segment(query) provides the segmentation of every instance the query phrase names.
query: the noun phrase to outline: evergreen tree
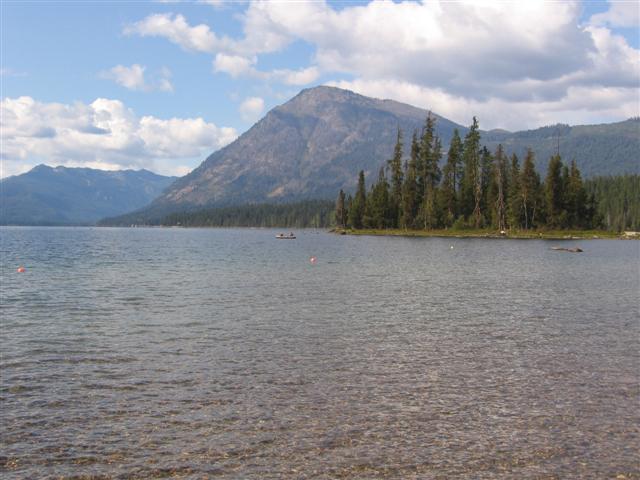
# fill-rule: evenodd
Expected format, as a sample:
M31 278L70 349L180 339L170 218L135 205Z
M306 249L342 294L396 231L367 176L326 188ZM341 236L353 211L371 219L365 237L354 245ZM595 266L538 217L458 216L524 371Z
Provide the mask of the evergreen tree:
M563 164L560 155L555 155L550 158L547 170L547 174L544 187L545 191L546 210L547 220L547 225L552 228L561 228L565 226L566 218L566 213L564 207L564 195L565 181L563 178Z
M419 148L416 131L414 131L412 139L410 158L408 162L404 179L402 195L402 209L400 225L401 228L414 228L414 223L418 208L417 183L419 158Z
M388 164L391 176L391 190L390 205L392 218L394 219L391 226L395 227L398 225L401 214L402 194L403 179L402 162L403 145L402 138L402 131L398 127L397 134L397 139L392 160L388 160Z
M582 181L580 172L574 159L572 160L570 169L566 186L566 202L568 221L569 227L585 228L590 226L593 215L591 212L587 212L588 197Z
M429 111L422 133L419 146L419 172L416 190L419 203L418 214L419 220L415 223L422 228L433 228L437 223L437 211L436 207L437 187L440 180L441 174L438 163L442 155L441 148L441 143L435 132L435 118Z
M454 131L447 156L447 161L443 169L442 197L442 201L445 212L443 212L444 222L446 226L451 226L459 214L457 192L458 194L458 185L460 174L462 155L462 143L457 129Z
M520 182L521 195L524 217L524 228L527 229L533 228L536 224L536 214L541 203L541 193L539 176L535 170L534 155L532 150L528 149L523 166Z
M395 213L393 210L393 206L390 200L389 187L385 175L385 171L382 167L379 172L378 180L373 188L369 198L370 202L370 226L374 228L381 229L389 227L393 227Z
M375 228L373 216L374 215L373 194L375 185L371 185L369 192L366 197L365 207L362 222L362 228L368 229Z
M542 185L535 169L533 151L529 148L521 169L515 153L508 161L501 144L493 155L485 148L481 148L478 124L476 117L464 141L454 132L443 173L439 168L441 153L440 139L434 132L435 118L429 113L420 138L413 132L410 157L402 167L402 134L399 129L393 158L387 162L391 183L387 180L385 167L380 169L377 182L366 192L364 172L359 171L358 188L354 198L340 190L333 215L338 226L389 228L399 225L403 228L437 228L443 225L448 227L460 221L478 228L486 222L499 229L528 229L546 226L553 228L591 228L606 224L607 228L619 230L625 228L640 229L640 176L629 176L583 182L575 160L568 168L557 154L550 160L545 181ZM331 213L326 213L327 206L303 203L286 209L273 206L217 212L213 214L173 214L169 220L187 225L225 225L227 221L273 226L276 222L298 222L302 225L325 225L331 221ZM253 215L253 210L259 210L259 214Z
M363 228L364 224L363 222L365 213L366 203L366 192L364 171L360 170L359 174L358 185L356 193L351 206L349 209L349 224L355 229L359 229Z
M440 181L441 175L439 164L442 154L442 149L439 137L437 135L432 138L432 143L431 153L427 160L425 171L425 194L423 203L424 221L424 228L430 229L435 228L439 225L439 211L437 203L438 197L438 185Z
M495 192L494 209L495 213L494 218L494 226L496 226L498 230L502 231L506 230L507 206L508 176L508 166L507 159L501 144L499 144L497 148L495 158L494 177Z
M480 202L480 226L482 226L485 222L490 220L491 216L491 210L494 209L494 204L496 200L497 190L494 178L495 174L494 169L494 157L488 149L487 147L482 147L481 152L480 185L480 193L481 197Z
M588 199L586 204L585 211L584 228L602 228L604 225L604 216L600 209L599 205L596 199L595 192L587 195ZM632 230L636 231L640 230L640 213L634 217L629 218L630 222L626 222L627 217L626 215L629 205L625 198L623 220L622 226L612 230L617 231L624 230L629 225ZM640 202L636 201L636 212L640 212L639 205L640 207ZM615 179L624 178L625 177L614 177ZM640 194L634 198L640 199Z
M521 183L519 161L517 156L514 153L511 158L511 164L509 182L507 212L509 227L513 229L517 229L521 228L523 215L522 210L521 192L520 183Z
M473 117L473 122L465 138L463 148L463 158L464 166L461 189L461 213L466 217L473 216L474 222L476 228L480 226L481 216L480 205L482 196L480 170L480 136L478 123L476 117Z
M419 151L417 170L418 168L417 191L417 195L421 205L424 201L426 192L429 163L432 156L432 149L435 132L435 119L429 111L422 132L420 139L418 153Z
M345 228L347 220L347 213L345 203L345 193L341 188L338 197L336 201L335 220L337 226L341 228Z

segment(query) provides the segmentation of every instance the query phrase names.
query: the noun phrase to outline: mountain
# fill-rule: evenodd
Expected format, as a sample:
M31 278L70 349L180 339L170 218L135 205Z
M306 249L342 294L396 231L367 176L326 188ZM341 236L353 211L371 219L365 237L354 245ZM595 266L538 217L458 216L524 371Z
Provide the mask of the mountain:
M86 168L51 167L44 165L39 165L26 173L0 180L0 224L25 225L55 225L92 224L102 217L117 215L146 206L177 178L158 175L146 170L105 171Z
M378 170L392 154L398 126L404 133L405 154L408 155L412 132L424 125L428 111L395 101L370 98L342 89L323 86L304 90L288 102L271 110L267 115L231 144L209 156L199 167L177 181L147 208L126 217L123 223L142 223L152 218L158 219L168 213L211 207L255 203L293 201L308 199L334 199L340 189L354 191L358 171L363 168L369 179L374 178ZM492 149L500 142L506 145L508 153L515 151L520 155L531 145L538 155L537 167L543 174L550 154L554 152L560 134L561 154L568 160L575 158L586 175L632 173L639 171L637 153L640 149L639 121L635 119L616 124L578 127L550 127L515 133L499 130L482 133L484 143ZM436 114L436 132L442 139L445 153L453 132L457 128L463 137L468 129Z
M556 153L558 148L562 157L568 162L575 159L584 177L591 177L599 175L619 175L629 173L640 173L640 118L636 117L620 122L608 124L571 126L562 124L514 133L496 130L482 133L482 142L493 151L500 142L508 152L515 153L522 159L528 147L535 152L539 171L544 172L549 158Z
M304 90L290 101L271 110L266 116L230 145L212 154L195 170L175 183L155 204L182 206L220 205L313 198L333 198L340 188L352 189L359 169L375 173L392 153L398 126L404 131L406 144L410 144L410 136L414 129L420 129L425 121L427 111L394 101L373 99L334 87L317 87ZM455 128L465 128L435 114L438 134L448 143Z

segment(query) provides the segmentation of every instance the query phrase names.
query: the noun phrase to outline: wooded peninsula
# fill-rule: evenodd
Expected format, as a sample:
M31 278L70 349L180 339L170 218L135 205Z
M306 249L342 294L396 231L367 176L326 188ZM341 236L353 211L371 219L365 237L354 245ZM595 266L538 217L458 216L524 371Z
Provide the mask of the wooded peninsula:
M640 231L640 175L606 176L583 180L575 160L566 165L559 154L551 156L544 181L536 170L533 151L529 149L522 163L515 153L509 156L500 144L493 153L482 145L478 123L475 119L464 139L455 131L444 162L441 141L435 131L435 117L429 114L420 134L414 130L411 141L409 158L403 158L403 132L399 130L392 158L382 164L376 181L368 187L364 171L360 172L355 196L340 190L337 201L312 199L289 203L253 204L210 208L169 214L154 221L128 216L125 223L191 227L240 227L335 228L340 231L357 234L475 236L505 235L514 237L613 236L626 230Z
M455 130L443 168L439 166L443 155L441 142L435 131L435 118L429 113L421 133L413 132L409 158L403 161L403 133L399 128L393 155L379 170L377 181L367 191L364 171L360 171L357 190L353 197L340 190L335 207L336 226L341 229L366 230L374 233L381 230L392 230L432 232L474 230L526 235L532 231L597 230L605 228L609 230L638 229L640 221L640 184L638 175L598 178L585 186L575 160L565 165L559 153L550 158L545 179L541 179L535 167L533 150L529 149L522 163L516 154L507 157L501 144L494 153L482 146L478 122L475 117L464 140ZM616 195L624 195L622 212L612 213ZM598 201L607 203L609 209L604 212L598 208Z

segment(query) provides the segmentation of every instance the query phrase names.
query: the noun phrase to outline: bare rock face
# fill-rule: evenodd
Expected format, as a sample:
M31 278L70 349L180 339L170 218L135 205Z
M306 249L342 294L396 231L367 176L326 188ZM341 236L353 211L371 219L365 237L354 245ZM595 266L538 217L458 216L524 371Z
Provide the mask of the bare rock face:
M359 169L373 175L392 155L398 126L403 130L406 153L409 148L412 131L422 129L428 111L393 101L373 99L334 87L317 87L305 90L286 103L274 109L233 143L211 155L195 170L175 183L169 191L157 200L156 204L194 206L239 204L253 202L285 201L315 198L334 198L340 188L351 190L355 186ZM456 127L464 134L465 128L437 115L437 131L446 146Z

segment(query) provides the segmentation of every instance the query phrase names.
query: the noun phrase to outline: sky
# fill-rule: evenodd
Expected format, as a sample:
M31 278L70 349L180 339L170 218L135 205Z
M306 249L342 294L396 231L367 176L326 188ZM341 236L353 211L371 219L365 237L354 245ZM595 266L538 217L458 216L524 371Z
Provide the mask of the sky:
M465 126L477 115L482 129L502 128L512 131L559 123L586 124L614 122L640 115L640 1L370 1L349 2L299 1L162 1L74 2L1 0L0 5L1 42L0 49L0 178L21 173L40 163L105 169L144 168L161 174L183 175L199 165L210 153L230 143L274 107L287 101L302 89L322 85L333 85L377 98L388 98L426 108Z

